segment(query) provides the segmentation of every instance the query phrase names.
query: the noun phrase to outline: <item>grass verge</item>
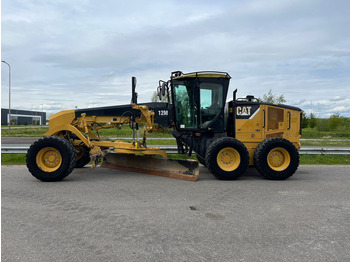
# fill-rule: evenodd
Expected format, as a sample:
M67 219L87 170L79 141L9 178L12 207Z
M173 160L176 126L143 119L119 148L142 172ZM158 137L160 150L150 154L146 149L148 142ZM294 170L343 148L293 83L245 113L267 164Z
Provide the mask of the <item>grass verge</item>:
M1 154L1 165L25 165L26 163L26 154Z
M317 141L312 140L308 141L300 141L302 147L303 146L312 146L329 147L349 147L350 145L350 140L340 141L328 141L330 140L324 141Z
M45 133L48 131L49 127L48 126L40 127L26 126L22 128L12 128L11 131L11 137L40 137ZM1 129L1 136L4 137L9 137L9 130L7 129Z
M301 165L305 164L314 165L350 165L350 155L300 155L300 163Z
M307 138L322 139L339 139L343 138L348 139L350 138L350 134L349 130L343 131L345 130L339 131L341 130L323 131L321 131L316 128L303 128L302 131L302 138L309 139Z

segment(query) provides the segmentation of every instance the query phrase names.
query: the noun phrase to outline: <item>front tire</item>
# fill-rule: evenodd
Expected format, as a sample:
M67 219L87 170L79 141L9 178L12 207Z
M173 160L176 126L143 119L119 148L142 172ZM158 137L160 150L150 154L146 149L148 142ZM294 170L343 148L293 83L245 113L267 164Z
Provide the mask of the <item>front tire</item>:
M217 178L223 180L229 180L236 179L246 171L249 165L249 153L247 149L244 144L236 139L229 137L225 137L217 139L209 145L206 154L206 165L211 173Z
M254 162L257 169L262 175L269 179L274 180L283 180L288 178L292 176L296 171L299 165L299 155L298 151L294 145L289 141L283 138L275 137L266 139L259 144L254 153Z
M65 139L60 137L52 136L47 136L49 137L44 137L35 142L29 149L27 153L26 158L27 167L29 171L33 176L42 181L59 181L63 179L69 175L72 171L76 165L76 152L73 145Z

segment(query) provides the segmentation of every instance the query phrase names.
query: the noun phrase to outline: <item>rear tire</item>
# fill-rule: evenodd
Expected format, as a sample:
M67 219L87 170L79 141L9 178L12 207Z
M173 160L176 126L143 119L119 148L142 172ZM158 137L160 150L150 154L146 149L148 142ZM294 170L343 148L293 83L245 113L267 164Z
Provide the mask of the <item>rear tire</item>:
M33 176L42 181L59 181L63 179L69 175L72 171L76 165L76 152L73 145L65 139L61 137L51 136L47 136L49 137L44 137L35 142L29 149L27 153L26 158L27 167L29 171Z
M283 138L275 137L266 139L259 144L254 153L254 162L257 169L262 175L269 179L274 180L282 180L286 179L290 177L294 174L297 169L299 165L299 154L297 148L289 141Z
M249 153L247 149L244 144L236 139L229 137L225 137L217 139L209 145L206 154L206 164L210 172L217 178L223 180L229 180L236 179L246 171L249 165Z

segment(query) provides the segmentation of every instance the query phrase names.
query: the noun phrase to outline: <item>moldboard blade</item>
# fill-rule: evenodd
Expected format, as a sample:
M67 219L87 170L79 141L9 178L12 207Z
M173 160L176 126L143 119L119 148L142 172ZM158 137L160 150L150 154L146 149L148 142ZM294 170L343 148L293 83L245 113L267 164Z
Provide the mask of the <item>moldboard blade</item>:
M194 160L179 160L160 158L156 158L149 156L144 155L142 156L130 154L110 153L106 155L101 167L109 168L142 173L185 180L192 181L196 181L199 175L199 171L198 162Z

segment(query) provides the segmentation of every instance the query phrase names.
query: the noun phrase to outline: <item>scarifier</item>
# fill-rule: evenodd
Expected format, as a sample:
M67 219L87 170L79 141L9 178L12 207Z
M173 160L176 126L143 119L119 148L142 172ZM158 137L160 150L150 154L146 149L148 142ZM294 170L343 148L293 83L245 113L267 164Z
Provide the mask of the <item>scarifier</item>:
M269 179L282 180L291 177L298 168L301 131L301 109L287 105L264 103L250 95L236 99L237 88L233 93L233 100L226 102L229 87L230 75L225 72L208 71L183 74L180 70L172 73L169 81L159 81L158 94L160 100L166 98L166 102L158 102L137 105L136 78L132 77L132 104L115 106L62 111L51 116L49 123L49 131L31 146L27 154L27 166L32 175L43 181L59 181L68 176L74 168L86 166L92 160L92 169L103 159L102 167L113 168L193 181L197 180L199 173L198 162L194 160L168 160L166 152L155 147L148 147L146 143L146 133L160 131L164 128L170 128L177 143L178 153L190 156L194 153L200 163L207 167L214 176L222 180L234 179L243 174L249 166L255 166L262 175ZM99 131L106 128L121 128L125 123L133 129L133 138L131 142L101 140ZM141 140L139 136L139 123L145 124Z

